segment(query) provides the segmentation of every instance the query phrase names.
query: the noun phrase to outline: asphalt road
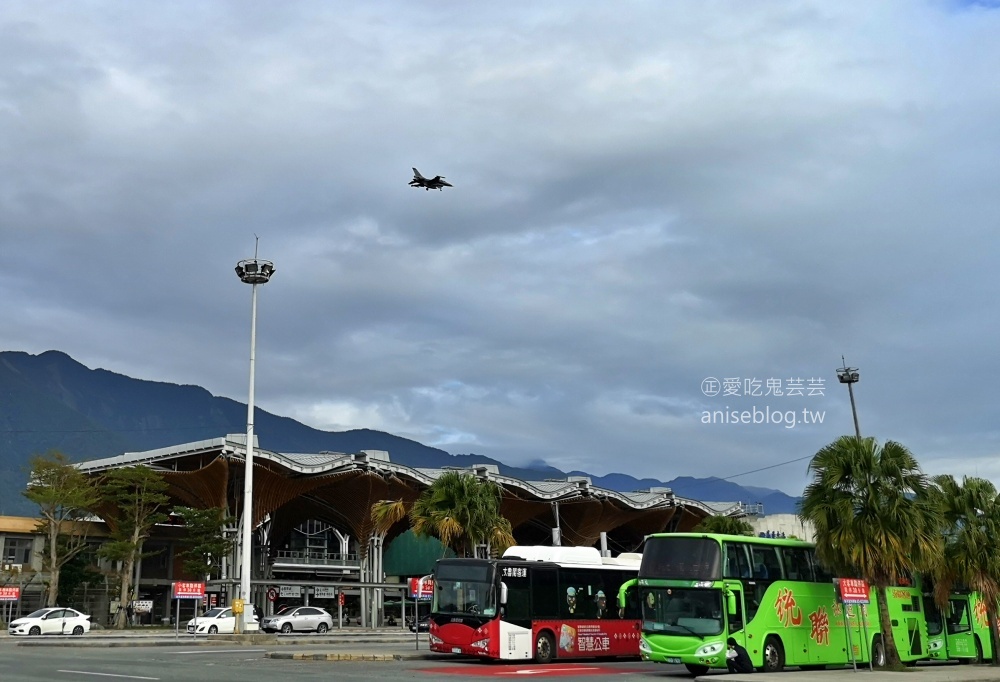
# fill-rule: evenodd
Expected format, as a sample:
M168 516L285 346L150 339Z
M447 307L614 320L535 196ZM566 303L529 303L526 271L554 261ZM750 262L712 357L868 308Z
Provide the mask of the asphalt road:
M562 680L585 680L595 682L610 675L627 676L636 680L669 678L690 679L682 666L661 666L638 662L580 662L543 666L457 661L453 659L386 661L314 661L266 659L265 652L275 647L145 647L95 648L51 646L39 647L18 647L10 640L0 641L0 682L126 682L130 680L166 682L289 682L330 678L340 681L391 680L459 681L471 678L496 678L509 680L521 678L558 677ZM401 650L397 643L383 647L367 645L365 651L392 653ZM280 647L281 651L311 650L304 647Z

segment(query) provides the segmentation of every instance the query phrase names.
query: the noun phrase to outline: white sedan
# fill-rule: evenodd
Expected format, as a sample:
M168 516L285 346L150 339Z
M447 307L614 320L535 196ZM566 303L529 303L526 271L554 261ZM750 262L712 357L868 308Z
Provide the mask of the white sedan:
M77 635L82 635L90 630L90 620L91 616L83 614L73 609L60 607L52 607L40 609L26 616L13 620L8 627L8 634L13 635L68 634Z
M189 620L186 628L188 633L197 634L235 634L236 619L230 607L211 609L196 619ZM258 620L255 614L253 621L254 625L248 629L256 630Z

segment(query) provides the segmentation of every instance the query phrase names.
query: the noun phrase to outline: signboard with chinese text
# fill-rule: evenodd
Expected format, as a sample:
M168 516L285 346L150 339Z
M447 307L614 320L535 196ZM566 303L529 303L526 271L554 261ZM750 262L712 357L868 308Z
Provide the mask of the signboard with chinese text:
M18 601L20 597L20 587L16 586L5 586L0 588L0 601Z
M409 583L409 592L410 598L418 599L431 599L433 595L434 585L433 579L429 578L424 580L422 584L419 596L417 594L419 578L410 578Z
M334 599L337 595L337 589L329 586L314 586L314 597L318 599Z
M838 584L840 599L844 604L869 604L869 587L865 580L861 579L845 578L840 578Z
M132 606L135 613L140 614L150 613L153 608L153 600L133 600Z
M301 586L280 585L279 590L279 594L281 598L299 598L301 595Z
M178 599L186 599L190 598L197 599L202 599L205 595L205 582L182 581L184 582L173 582L173 598Z

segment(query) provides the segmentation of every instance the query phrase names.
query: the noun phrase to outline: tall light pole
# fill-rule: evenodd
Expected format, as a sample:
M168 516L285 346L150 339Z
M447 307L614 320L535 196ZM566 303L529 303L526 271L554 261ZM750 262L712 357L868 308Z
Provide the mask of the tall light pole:
M843 355L842 358L843 366L836 370L839 381L848 385L857 440L861 441L861 436L853 391L853 384L859 382L859 373L858 368L847 367Z
M257 259L255 245L255 258L240 261L236 267L236 272L241 281L252 285L252 300L250 354L249 389L243 502L242 509L242 531L240 539L241 555L240 584L240 597L244 600L245 607L240 632L246 632L246 625L253 622L253 603L251 594L253 507L254 397L255 371L255 353L257 285L267 283L275 270L273 264L269 261Z

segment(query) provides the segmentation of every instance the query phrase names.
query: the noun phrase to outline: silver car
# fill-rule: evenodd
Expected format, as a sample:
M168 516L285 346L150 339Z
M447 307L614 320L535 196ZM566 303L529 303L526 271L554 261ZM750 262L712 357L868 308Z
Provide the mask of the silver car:
M260 629L266 632L278 632L287 633L305 631L315 631L321 634L327 632L333 625L333 618L328 612L321 608L309 606L286 606L273 615L265 617L260 623Z

